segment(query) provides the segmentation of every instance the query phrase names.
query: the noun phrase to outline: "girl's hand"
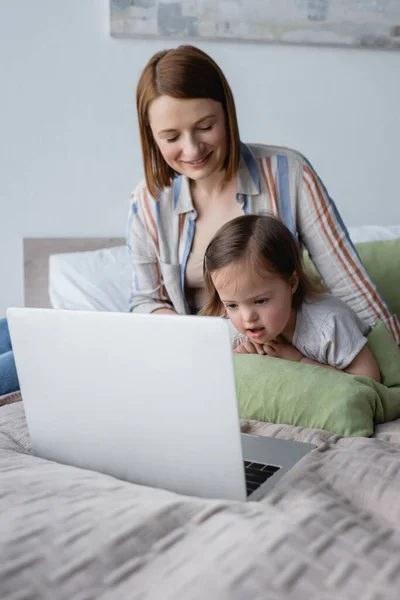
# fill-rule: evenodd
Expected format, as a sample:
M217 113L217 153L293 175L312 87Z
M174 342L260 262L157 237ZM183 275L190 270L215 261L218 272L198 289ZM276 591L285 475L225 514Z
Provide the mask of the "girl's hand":
M273 357L279 358L296 362L300 362L303 357L302 353L298 350L291 344L281 339L275 339L263 345L263 348L266 355Z
M249 341L251 340L246 340L234 349L234 353L243 354L256 354L265 355L266 353L262 345L255 342Z

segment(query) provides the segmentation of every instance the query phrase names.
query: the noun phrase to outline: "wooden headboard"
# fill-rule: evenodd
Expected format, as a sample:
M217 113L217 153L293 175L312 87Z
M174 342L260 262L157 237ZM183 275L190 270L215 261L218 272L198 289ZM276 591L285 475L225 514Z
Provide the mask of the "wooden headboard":
M126 242L124 238L77 238L24 238L23 243L24 267L24 303L26 307L46 308L50 307L50 301L48 292L49 274L49 255L72 252L78 252L94 250L122 245Z

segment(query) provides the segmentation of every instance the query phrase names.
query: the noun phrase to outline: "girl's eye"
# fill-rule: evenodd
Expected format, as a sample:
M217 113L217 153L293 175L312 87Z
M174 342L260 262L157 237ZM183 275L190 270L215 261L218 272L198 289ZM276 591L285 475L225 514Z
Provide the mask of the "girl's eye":
M200 127L199 130L202 131L208 131L212 129L213 127L213 125L210 125L206 127Z
M255 300L255 304L260 305L261 305L267 302L269 300L265 298L261 298L263 299L259 299Z
M226 308L232 310L238 307L236 306L238 305L231 303L233 304L229 304L225 305Z
M177 140L179 136L178 135L176 136L175 137L166 139L167 142L170 143L171 143Z

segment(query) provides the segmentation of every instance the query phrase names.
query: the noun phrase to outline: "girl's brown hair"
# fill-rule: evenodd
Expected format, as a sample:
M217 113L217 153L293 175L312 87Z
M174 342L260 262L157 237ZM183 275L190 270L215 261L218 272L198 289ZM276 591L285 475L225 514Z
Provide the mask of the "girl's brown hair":
M240 143L236 112L233 96L228 83L223 73L216 63L204 52L197 48L189 45L182 45L177 48L162 51L155 54L150 60L142 72L137 88L136 99L140 134L146 183L148 190L153 197L157 198L160 190L171 185L176 173L165 161L155 141L149 124L148 113L150 105L155 99L162 95L167 95L179 99L186 99L207 98L221 103L224 109L229 149L223 167L226 171L225 178L227 182L231 180L237 171L240 158Z
M204 258L203 268L206 296L206 302L199 314L207 316L221 316L225 314L225 308L220 299L212 279L212 273L235 262L246 261L249 269L255 269L261 275L267 271L289 281L296 271L298 278L298 286L293 295L292 305L294 309L298 309L306 297L311 297L326 290L324 286L305 269L300 245L287 227L273 215L245 215L233 219L220 228L208 246Z

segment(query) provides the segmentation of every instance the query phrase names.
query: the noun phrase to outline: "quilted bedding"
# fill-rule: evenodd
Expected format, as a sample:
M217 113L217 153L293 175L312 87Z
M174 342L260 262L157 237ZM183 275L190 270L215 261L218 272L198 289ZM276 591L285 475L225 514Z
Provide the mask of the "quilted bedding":
M136 486L104 475L46 461L31 455L22 401L0 406L0 599L5 600L161 599L188 600L236 599L323 600L398 600L400 587L400 420L377 427L374 438L341 438L327 432L251 421L242 423L242 428L252 433L310 442L318 448L301 460L261 502L241 503L184 497L165 491Z

